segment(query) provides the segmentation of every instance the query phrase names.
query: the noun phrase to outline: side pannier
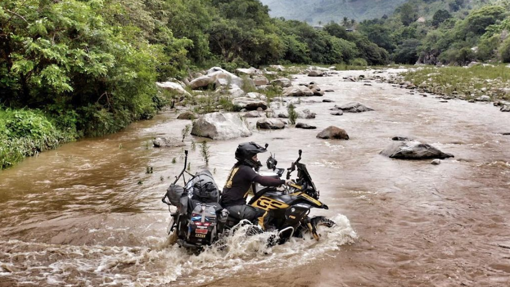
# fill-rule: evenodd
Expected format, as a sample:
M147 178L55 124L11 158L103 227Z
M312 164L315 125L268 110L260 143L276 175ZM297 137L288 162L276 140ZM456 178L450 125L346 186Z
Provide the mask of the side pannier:
M168 187L166 195L172 205L179 207L180 207L181 203L181 197L186 195L187 194L185 191L184 187L174 184L172 184Z

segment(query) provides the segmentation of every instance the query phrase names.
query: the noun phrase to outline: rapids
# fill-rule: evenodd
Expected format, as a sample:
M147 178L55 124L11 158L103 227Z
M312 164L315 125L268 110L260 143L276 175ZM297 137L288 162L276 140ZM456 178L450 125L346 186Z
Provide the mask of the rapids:
M296 240L271 248L265 246L264 235L247 238L240 236L228 237L225 246L214 246L197 256L168 244L166 232L170 218L166 207L160 200L167 187L182 168L183 160L182 148L154 149L150 141L155 137L181 137L181 131L189 121L176 120L176 114L167 110L151 121L137 122L118 134L67 144L56 150L42 153L0 173L0 286L322 286L507 286L510 281L510 192L510 137L501 134L510 132L510 113L502 113L490 104L451 100L445 103L432 95L425 97L386 84L343 81L342 76L372 73L368 71L346 71L330 77L311 78L299 74L294 81L300 83L316 82L323 90L333 89L323 97L335 103L323 103L320 97L302 98L298 107L317 113L317 119L298 120L316 126L317 130L286 129L277 131L259 131L254 128L252 137L226 141L209 141L209 168L221 187L234 161L233 153L240 142L255 141L260 144L269 143L269 150L275 154L280 167L288 167L297 157L298 148L303 150L303 160L330 210L314 210L314 214L329 216L339 224L330 230L322 230L320 242L309 239ZM428 161L403 161L386 158L378 153L392 142L394 135L418 138L456 156L435 166ZM352 101L360 102L376 110L359 114L330 115L329 108ZM200 153L200 138L186 137L192 173L203 167L204 161ZM346 130L350 137L348 141L319 140L314 136L331 124ZM147 167L152 167L154 173L147 173ZM198 142L192 150L191 140ZM258 158L265 160L267 153Z

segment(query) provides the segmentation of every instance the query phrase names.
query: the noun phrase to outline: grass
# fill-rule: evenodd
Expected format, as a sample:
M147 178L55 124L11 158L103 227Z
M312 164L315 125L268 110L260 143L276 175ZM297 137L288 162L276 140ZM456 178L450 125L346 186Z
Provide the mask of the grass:
M462 98L468 100L484 95L490 96L493 101L500 100L510 100L510 92L503 89L510 87L510 69L504 65L488 66L480 65L476 65L468 68L464 67L441 67L443 68L429 67L415 69L402 74L405 80L411 82L425 91L437 94Z
M195 105L194 106L193 111L198 114L203 114L215 112L220 111L239 111L238 107L232 104L232 102L227 95L224 95L213 92L207 92L194 97L194 101Z

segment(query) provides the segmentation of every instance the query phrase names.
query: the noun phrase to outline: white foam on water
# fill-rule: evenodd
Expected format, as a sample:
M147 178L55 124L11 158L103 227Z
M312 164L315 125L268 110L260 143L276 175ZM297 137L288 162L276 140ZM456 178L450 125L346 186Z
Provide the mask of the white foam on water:
M145 241L146 246L138 247L108 246L78 246L49 244L17 241L18 240L0 241L0 261L14 272L0 272L0 277L8 277L19 282L33 281L50 285L81 284L85 286L107 286L111 285L136 286L162 285L171 283L180 285L199 284L245 272L262 272L276 268L290 268L299 266L328 255L328 253L339 249L343 245L353 243L357 236L346 217L339 214L331 219L337 223L332 228L318 227L321 238L317 241L309 236L302 238L293 238L284 244L271 247L267 245L268 238L275 233L268 232L251 236L244 235L247 227L242 227L232 235L226 237L198 254L193 254L183 248L169 244L168 238L147 237Z

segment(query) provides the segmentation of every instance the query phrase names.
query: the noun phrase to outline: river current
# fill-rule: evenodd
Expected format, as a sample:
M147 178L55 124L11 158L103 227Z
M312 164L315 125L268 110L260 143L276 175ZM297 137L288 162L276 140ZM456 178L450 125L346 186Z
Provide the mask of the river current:
M288 129L264 132L254 128L255 119L248 120L253 128L252 137L225 141L209 141L209 166L220 188L235 160L233 154L238 144L247 141L269 144L269 150L276 155L280 167L288 167L299 149L303 150L302 162L306 164L329 210L314 210L314 214L326 215L338 223L335 228L321 231L321 240L299 239L271 248L265 246L265 234L246 238L240 235L229 237L225 248L213 247L196 256L168 243L167 229L170 220L168 210L160 200L166 189L183 167L183 148L152 148L152 139L156 137L181 138L181 132L190 121L176 120L177 113L168 110L149 121L137 122L118 134L75 142L26 160L10 169L0 172L0 286L348 286L508 286L510 281L510 147L510 117L510 113L502 113L490 103L469 103L458 99L445 102L433 95L425 96L384 83L343 80L346 75L370 75L375 71L344 71L329 77L315 78L299 75L294 78L294 84L314 81L324 90L333 89L322 97L301 98L297 104L298 109L308 108L318 116L314 119L297 121L317 126L317 130ZM406 161L389 159L378 153L390 144L393 136L413 137L456 156L436 166L428 161ZM189 136L184 141L190 152L191 172L204 168L205 162L200 152L202 139ZM373 108L371 112L333 116L329 108L355 101ZM345 129L351 138L347 141L322 140L315 137L318 132L331 125ZM332 103L322 103L322 98L331 99ZM268 154L258 157L263 161Z

